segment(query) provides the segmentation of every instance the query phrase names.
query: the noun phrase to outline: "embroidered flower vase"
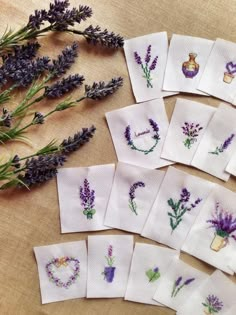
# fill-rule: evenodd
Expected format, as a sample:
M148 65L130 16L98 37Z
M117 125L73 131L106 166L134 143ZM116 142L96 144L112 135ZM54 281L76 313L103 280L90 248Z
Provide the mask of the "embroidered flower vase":
M206 307L204 311L205 314L207 315L211 315L212 313L211 314L208 307Z
M83 213L83 214L87 216L87 219L90 219L88 220L93 219L93 215L96 213L96 210L94 209L86 209L88 210L84 210Z
M190 53L189 56L189 60L185 62L182 64L182 68L183 74L184 74L186 78L192 78L196 76L198 74L199 70L199 65L195 60L197 56L198 55L194 53Z
M113 281L115 273L115 271L116 267L108 266L104 268L104 277L108 283L114 282Z
M218 252L219 251L223 248L228 244L228 237L223 237L217 234L215 234L215 236L212 242L210 248L211 246L211 249Z
M230 84L234 78L234 75L230 73L226 72L224 74L223 81L226 83Z

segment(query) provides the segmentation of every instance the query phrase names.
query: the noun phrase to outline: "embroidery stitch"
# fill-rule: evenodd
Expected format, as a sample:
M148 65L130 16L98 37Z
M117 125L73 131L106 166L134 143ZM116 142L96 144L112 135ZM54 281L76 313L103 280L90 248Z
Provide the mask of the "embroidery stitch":
M157 63L158 56L156 56L153 60L151 64L148 63L151 61L151 49L152 45L149 45L147 49L146 55L145 58L145 63L144 65L140 56L137 52L136 50L134 53L134 57L137 64L140 65L143 71L143 77L146 79L147 83L147 88L151 87L152 89L153 87L151 80L152 82L151 71L155 70Z
M182 288L188 285L194 281L195 279L196 278L191 278L187 279L182 285L181 283L183 279L183 277L181 276L177 278L177 279L174 283L171 295L171 297L176 297L178 293L179 293Z
M46 264L45 268L50 281L54 283L56 286L61 287L68 289L76 280L79 276L80 268L79 263L80 263L78 259L71 257L66 256L64 257L58 258L54 258ZM54 267L57 268L63 267L62 266L66 268L66 267L70 266L73 271L73 273L69 278L67 282L63 282L61 279L56 276L55 277L55 272ZM74 266L71 266L70 262L74 262Z
M88 180L86 179L84 179L84 185L82 186L80 186L80 194L81 204L84 208L83 214L87 216L87 219L93 219L93 216L96 212L95 208L94 210L95 204L94 205L95 199L95 192L94 190L90 190L90 184Z
M206 307L205 308L204 313L207 315L208 315L212 314L217 313L222 310L223 306L223 302L219 300L219 298L217 296L213 295L208 295L205 302L201 304Z
M195 60L197 56L197 54L195 53L189 53L189 60L183 63L182 66L182 71L186 78L193 78L198 74L199 70L199 65Z
M115 274L116 267L113 266L115 258L116 257L111 255L113 255L113 246L111 245L109 245L108 250L108 256L105 256L105 257L107 261L108 266L105 266L104 268L104 272L103 270L102 275L104 275L104 281L105 279L108 283L112 283L114 278Z
M192 203L189 205L187 205L190 199L191 193L185 188L183 188L180 195L180 199L178 201L174 201L171 197L167 202L169 206L170 206L173 211L173 213L167 212L169 213L167 213L170 218L170 225L172 230L172 234L182 220L182 218L186 212L186 211L190 211L198 205L202 200L203 199L198 198Z
M217 146L215 150L216 151L211 151L207 153L218 155L221 153L222 153L229 147L232 142L234 137L235 137L235 134L231 134L224 142L224 143L220 145L220 147Z
M227 70L224 74L223 80L225 83L230 84L233 80L235 76L234 74L236 73L236 63L234 63L231 61L226 64L226 70Z
M153 268L152 270L152 268L148 269L145 273L149 280L149 282L153 282L157 281L160 277L161 275L159 271L159 268L157 267Z
M227 246L229 242L229 238L232 237L236 242L236 234L232 234L236 231L236 215L234 218L232 213L225 211L222 207L220 210L220 206L219 202L216 202L215 214L212 214L212 219L205 222L213 224L209 227L215 229L215 233L214 237L210 246L211 249L218 252L219 251L223 248Z
M159 128L157 123L152 119L148 119L149 123L153 130L154 134L152 137L155 141L154 145L149 149L146 150L140 149L139 148L135 146L134 141L131 137L131 129L130 125L127 126L124 133L128 146L130 146L131 149L134 150L144 153L146 155L152 152L157 145L159 141L160 140L161 140L159 133Z
M143 182L139 181L137 182L136 182L130 187L129 194L130 199L129 200L129 207L133 213L134 212L137 216L138 215L137 210L137 205L135 201L135 190L139 187L145 187L145 184Z
M192 145L196 142L197 142L197 137L199 136L199 132L204 128L199 125L201 124L196 124L192 123L184 122L184 124L181 128L184 135L187 135L187 138L183 142L185 146L189 149L190 149Z

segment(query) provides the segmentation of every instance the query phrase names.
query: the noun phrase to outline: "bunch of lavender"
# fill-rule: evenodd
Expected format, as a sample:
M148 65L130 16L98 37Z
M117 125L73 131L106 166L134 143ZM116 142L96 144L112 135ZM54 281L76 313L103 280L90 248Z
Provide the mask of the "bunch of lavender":
M205 302L201 304L206 307L209 314L212 314L217 313L222 310L223 306L223 303L224 302L220 301L218 297L214 295L208 295L208 296L205 301Z
M139 182L135 182L130 188L129 193L129 207L133 213L134 212L137 216L138 215L137 210L137 205L135 201L135 190L139 187L145 187L145 184L141 181L137 181Z
M206 220L208 221L206 222L211 224L210 228L214 228L215 230L216 235L218 235L224 238L227 238L232 237L235 241L236 239L236 234L232 234L236 231L236 216L234 217L233 218L233 214L226 211L222 208L220 210L220 205L218 201L216 204L215 212L212 216L212 220Z
M218 155L221 153L223 153L231 144L235 136L235 134L232 134L224 141L225 142L218 147L218 145L214 151L211 151L207 153Z
M90 7L81 5L77 8L70 8L70 4L68 0L61 1L55 0L54 3L50 3L50 6L48 10L35 10L34 14L31 14L27 24L18 30L14 32L10 30L6 30L0 40L0 53L11 51L12 48L26 40L33 39L46 34L49 32L67 32L80 35L86 39L88 43L99 44L111 48L118 48L123 46L124 41L122 37L111 32L106 29L102 31L99 26L94 27L91 25L83 30L80 30L73 28L76 24L79 24L92 16L92 10Z
M65 163L67 155L77 150L92 138L96 129L93 125L92 127L83 129L67 139L63 140L58 146L54 140L44 147L31 155L23 157L16 155L0 166L0 179L3 183L0 187L1 190L13 187L21 187L23 186L28 188L36 184L40 184L47 181L52 178L57 174L57 168L61 166Z
M137 64L140 65L143 71L143 77L146 79L147 83L147 88L151 87L152 89L153 87L151 80L152 82L151 71L155 70L157 64L158 56L155 56L155 57L150 64L151 58L151 45L149 45L147 49L146 55L145 58L145 63L142 62L142 58L140 56L137 52L136 50L134 53L134 58Z
M180 197L178 201L174 201L171 197L167 202L169 206L170 206L173 211L172 213L170 212L167 213L170 218L170 225L173 233L182 220L182 218L187 211L190 211L198 205L202 200L203 199L198 198L192 203L188 204L191 196L191 193L185 188L183 188L181 192Z
M84 179L84 181L83 186L80 186L80 191L79 189L80 194L81 206L84 208L83 213L83 214L87 216L87 219L93 219L93 216L96 212L95 208L94 210L95 204L95 191L90 189L90 184L88 180L89 179Z
M156 268L150 268L150 269L145 272L147 273L145 273L149 280L149 282L154 282L159 279L161 275L158 267L154 267Z
M195 278L190 278L185 281L182 284L182 278L183 280L182 276L178 277L177 279L174 283L171 295L171 297L176 297L177 295L183 287L187 286L195 280Z
M184 135L188 136L187 137L184 142L183 142L185 146L189 149L190 149L193 144L197 141L197 137L199 136L199 132L204 128L202 127L201 127L199 123L197 124L185 122L183 126L181 127Z

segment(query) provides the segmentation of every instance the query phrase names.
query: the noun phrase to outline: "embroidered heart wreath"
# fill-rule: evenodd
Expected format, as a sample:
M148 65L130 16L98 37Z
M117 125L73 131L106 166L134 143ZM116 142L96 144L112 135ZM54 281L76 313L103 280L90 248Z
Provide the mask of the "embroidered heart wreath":
M59 258L54 258L49 262L46 265L46 271L50 281L54 283L55 285L59 287L63 287L67 289L74 283L79 276L80 268L79 263L80 263L78 259L71 257L63 257ZM72 275L69 277L68 281L64 282L59 278L55 275L56 268L60 268L63 267L71 267L69 268L74 270L73 271Z

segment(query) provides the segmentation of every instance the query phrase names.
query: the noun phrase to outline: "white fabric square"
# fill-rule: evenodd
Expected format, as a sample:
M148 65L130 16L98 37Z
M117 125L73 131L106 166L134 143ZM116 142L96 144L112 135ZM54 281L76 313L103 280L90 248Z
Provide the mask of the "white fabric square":
M164 80L163 89L169 91L176 91L192 93L199 94L206 94L196 89L198 85L212 48L214 42L207 39L189 36L173 34L170 43L166 68Z
M231 42L221 39L217 39L214 45L208 60L199 84L198 89L216 97L236 105L236 47L236 43Z
M236 150L235 152L231 158L226 168L226 172L227 172L235 176L236 176Z
M236 269L236 265L232 266L236 261L236 210L235 206L236 202L236 193L233 192L221 186L217 185L208 198L200 212L185 241L182 247L182 250L200 259L217 268L230 274L233 274Z
M214 186L214 184L210 182L184 172L173 167L169 167L160 188L157 196L141 234L143 236L164 244L176 249L180 249L197 216L209 194Z
M204 134L195 154L191 163L194 166L204 171L225 181L228 180L230 175L225 171L227 165L236 149L236 113L235 109L225 104L220 104L220 105L210 121L205 133Z
M88 167L68 168L63 168L58 170L57 180L58 188L58 193L60 209L61 229L62 233L78 232L87 231L104 230L108 229L103 223L107 205L109 198L113 180L115 169L115 164L109 164L107 165L100 165Z
M164 176L165 172L157 170L152 170L131 165L119 162L117 166L111 193L104 222L104 225L111 227L136 233L141 233L143 227L156 196Z
M187 300L185 304L181 305L177 313L179 315L197 315L201 314L210 315L217 315L215 314L224 315L234 315L236 312L229 312L233 310L233 304L235 304L235 300L236 288L234 283L227 277L221 272L217 270L200 286L195 291L193 295Z
M42 302L43 304L77 298L81 298L86 296L87 272L87 250L85 241L76 241L78 242L73 242L50 245L46 246L34 247L34 251L38 267Z
M162 158L189 165L191 162L199 144L209 122L216 110L215 108L201 103L183 99L178 98L175 105L167 135L163 148L161 155Z
M126 289L130 267L133 251L133 236L127 235L104 235L100 236L96 235L97 236L88 236L88 271L87 294L87 298L105 298L124 297Z
M189 299L194 295L196 290L198 290L199 286L205 282L208 277L208 275L196 269L185 263L177 258L174 258L172 262L167 271L160 279L157 284L157 289L154 295L154 299L158 302L175 310L177 310Z
M141 102L157 98L159 98L175 94L170 92L162 91L162 88L167 58L168 46L167 32L160 32L139 37L127 40L124 43L124 50L129 73L131 81L132 87L136 102Z
M127 288L125 296L125 300L155 305L161 305L161 304L153 300L153 296L156 290L156 286L158 282L166 273L171 262L174 258L179 256L179 252L174 250L158 246L140 243L136 243L132 259L131 269L130 271Z
M116 152L118 160L122 162L152 169L162 167L173 163L171 162L160 158L160 157L169 124L164 103L162 99L155 99L157 100L149 101L144 103L133 105L106 113L106 117Z

